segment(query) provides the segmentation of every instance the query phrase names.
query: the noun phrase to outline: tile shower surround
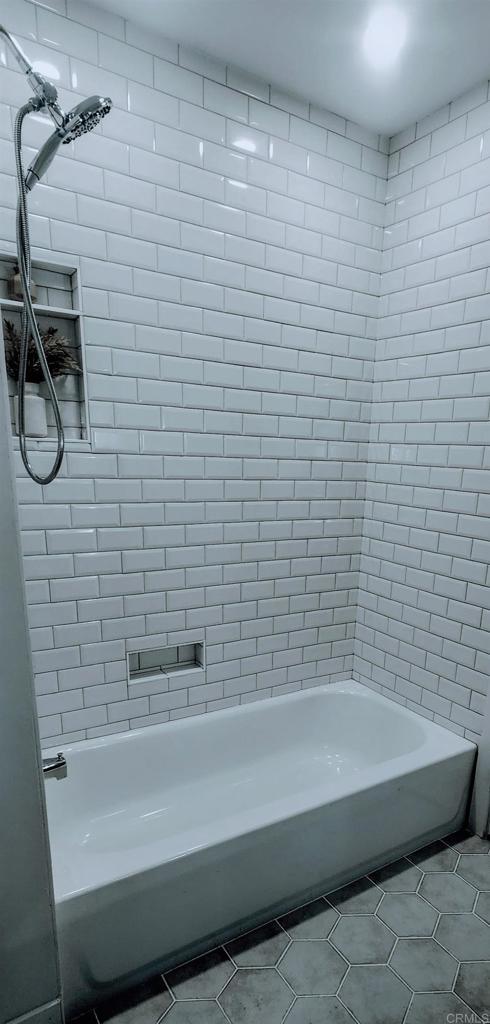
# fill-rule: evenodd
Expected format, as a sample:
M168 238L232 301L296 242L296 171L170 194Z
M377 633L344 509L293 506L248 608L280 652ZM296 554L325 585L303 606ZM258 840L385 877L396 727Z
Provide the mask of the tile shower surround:
M355 676L437 721L477 740L490 672L490 471L490 106L486 82L391 140L380 303L374 381L356 637Z
M92 445L70 444L61 479L41 490L19 470L18 487L39 714L45 744L116 732L348 676L354 674L471 738L479 732L487 620L483 558L485 521L484 438L470 431L487 425L489 400L481 394L488 376L465 370L464 359L484 357L487 323L457 327L463 365L454 367L456 333L449 313L484 318L485 267L469 279L474 259L486 260L486 216L471 218L470 202L485 202L489 119L486 85L416 128L391 142L399 192L385 207L388 142L338 117L76 0L53 0L55 11L20 0L0 0L0 16L33 56L57 66L62 103L67 107L95 89L112 95L115 108L98 131L63 149L32 197L32 240L39 257L80 256ZM206 676L200 684L126 684L129 651L206 642ZM1 247L14 251L13 115L26 90L11 57L0 71ZM46 137L41 121L31 120L25 138L33 149ZM465 373L475 394L449 393L440 406L438 387L460 387ZM432 278L417 280L422 254L436 266ZM474 488L468 505L453 507L446 502L464 502L466 483ZM410 358L427 345L409 381ZM462 262L452 262L455 232Z
M97 132L60 151L45 181L32 195L33 243L43 251L81 255L92 451L69 445L62 478L41 491L20 472L18 486L41 729L46 743L95 736L267 696L319 680L351 676L387 159L382 140L328 113L282 95L232 69L222 67L81 4L69 3L70 20L29 3L2 4L2 17L21 36L27 51L58 66L64 106L96 88L111 95L116 107ZM196 643L206 642L206 674L195 686L187 678L127 685L126 654L137 649ZM4 176L2 230L13 248L15 198L10 110L2 108ZM3 100L17 106L26 88L11 62L0 74ZM39 145L40 123L32 122L28 142Z

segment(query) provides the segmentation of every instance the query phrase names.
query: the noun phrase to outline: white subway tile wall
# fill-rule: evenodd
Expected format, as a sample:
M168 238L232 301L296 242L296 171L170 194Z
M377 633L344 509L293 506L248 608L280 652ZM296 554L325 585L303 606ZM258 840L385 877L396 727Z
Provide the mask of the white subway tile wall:
M115 107L97 131L62 149L31 199L33 245L38 256L80 256L92 446L70 444L61 477L41 491L19 468L18 485L34 663L43 743L86 738L212 710L352 675L352 668L387 163L387 142L332 114L285 95L235 69L225 67L76 0L57 0L56 13L23 0L0 0L0 17L33 57L56 71L64 107L95 91L110 93ZM0 53L1 248L14 252L14 162L12 131L14 112L28 95L22 76L4 46ZM127 682L127 655L132 652L206 642L206 670L202 683L171 676L157 682ZM51 129L39 115L26 125L27 159ZM37 455L38 466L51 462L47 452Z
M69 445L62 477L41 492L19 469L18 484L32 640L43 743L81 739L204 712L352 675L471 739L479 734L490 656L489 550L490 301L487 297L490 256L490 107L486 83L388 142L341 118L77 0L56 0L57 13L25 0L0 0L0 17L35 58L54 67L65 107L95 90L111 94L115 108L97 131L62 149L31 201L33 242L38 256L81 258L92 445ZM0 47L1 248L14 252L13 117L27 90L11 56ZM127 655L142 650L205 642L207 667L201 683L175 679L127 683ZM26 128L28 157L50 129L38 116Z
M437 722L473 739L478 739L490 669L490 473L490 301L489 292L490 230L490 105L487 82L391 140L381 287L379 334L374 371L373 403L356 637L355 676Z

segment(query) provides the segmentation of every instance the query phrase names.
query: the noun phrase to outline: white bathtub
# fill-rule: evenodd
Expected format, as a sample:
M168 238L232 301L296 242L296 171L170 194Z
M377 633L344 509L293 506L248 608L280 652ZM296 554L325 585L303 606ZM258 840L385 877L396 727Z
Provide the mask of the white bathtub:
M163 966L167 967L319 893L326 892L460 826L465 817L475 753L473 745L356 683L347 682L316 688L191 719L64 747L69 773L65 780L50 779L46 786L66 1009L69 1015Z

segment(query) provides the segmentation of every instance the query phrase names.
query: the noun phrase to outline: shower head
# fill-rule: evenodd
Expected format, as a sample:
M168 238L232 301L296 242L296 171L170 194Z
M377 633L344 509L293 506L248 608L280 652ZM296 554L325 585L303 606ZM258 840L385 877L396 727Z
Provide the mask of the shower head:
M97 126L101 119L107 115L110 111L112 106L112 100L107 97L102 97L95 95L82 101L67 114L60 132L61 140L65 145L83 134L88 132Z
M95 95L82 101L63 117L62 123L47 139L28 168L25 181L27 191L30 191L46 172L54 157L60 144L67 144L96 127L102 118L108 114L112 106L112 100L107 97L102 97Z

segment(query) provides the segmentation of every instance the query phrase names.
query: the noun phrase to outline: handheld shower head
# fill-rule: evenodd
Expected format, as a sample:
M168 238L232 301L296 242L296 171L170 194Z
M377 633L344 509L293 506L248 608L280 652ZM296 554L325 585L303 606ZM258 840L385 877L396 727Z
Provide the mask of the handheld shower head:
M112 105L112 100L108 97L103 97L95 95L82 101L69 112L66 116L60 133L62 142L66 144L95 128L102 119L110 112Z
M67 144L96 127L102 118L108 114L112 106L112 100L107 97L101 97L95 95L82 101L63 117L62 124L47 139L28 168L25 181L27 191L31 191L34 186L46 172L52 161L60 144Z

